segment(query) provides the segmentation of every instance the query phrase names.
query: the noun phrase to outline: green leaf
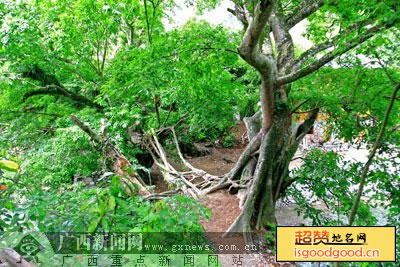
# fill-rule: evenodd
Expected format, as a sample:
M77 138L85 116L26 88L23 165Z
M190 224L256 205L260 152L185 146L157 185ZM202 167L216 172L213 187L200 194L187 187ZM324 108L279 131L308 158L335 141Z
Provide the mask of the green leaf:
M8 171L17 172L19 170L19 166L18 163L14 162L15 161L4 160L0 160L0 169L4 169Z
M10 201L8 200L4 202L4 206L6 209L11 210L13 209L13 203Z
M110 210L114 210L116 205L116 201L114 196L110 195L110 196L109 200L108 205L110 209Z
M81 211L85 210L88 206L90 202L89 199L87 202L86 200L80 208L80 212Z
M38 219L41 221L45 218L47 213L45 209L42 207L38 207Z
M128 205L126 204L124 200L117 198L116 201L123 209L128 209Z
M43 223L39 223L38 226L38 227L41 232L45 232L47 228Z
M88 232L91 233L95 231L102 217L98 217L92 220L88 229Z

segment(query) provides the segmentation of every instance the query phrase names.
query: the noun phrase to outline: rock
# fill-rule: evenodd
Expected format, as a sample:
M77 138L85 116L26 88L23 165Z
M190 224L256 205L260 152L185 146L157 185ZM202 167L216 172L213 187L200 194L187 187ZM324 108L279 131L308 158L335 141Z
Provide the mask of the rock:
M203 146L199 144L194 143L194 145L198 152L197 154L199 154L201 156L209 155L211 153L209 149L204 146Z

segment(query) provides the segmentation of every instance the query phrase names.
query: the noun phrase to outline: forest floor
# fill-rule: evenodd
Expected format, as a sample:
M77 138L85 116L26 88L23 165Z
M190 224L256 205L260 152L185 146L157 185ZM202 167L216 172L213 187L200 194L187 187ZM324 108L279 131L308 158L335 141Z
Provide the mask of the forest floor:
M230 171L241 154L247 143L243 137L245 133L245 125L242 123L232 131L236 136L233 147L229 148L214 146L210 148L210 154L201 157L189 158L188 161L196 168L202 169L211 174L218 175L222 175ZM210 220L204 220L201 222L206 232L225 232L239 215L240 214L239 201L238 195L233 195L225 190L220 190L205 196L207 197L200 202L206 207L212 210L212 215ZM244 266L297 266L293 263L275 263L275 256L270 252L262 254L252 254L244 255L243 262ZM222 266L232 266L232 257L225 255L225 257L220 257L221 259ZM222 143L222 140L216 140L217 145L218 144Z
M241 154L247 143L244 137L245 131L245 125L241 123L231 131L237 136L233 146L229 148L222 147L223 139L218 139L211 143L201 143L200 145L208 148L210 154L199 157L186 158L193 166L214 175L223 175L230 171ZM212 211L212 215L210 220L202 220L201 222L206 232L216 232L220 233L225 232L240 214L239 202L239 198L235 195L230 194L227 190L220 190L208 195L200 201L203 205ZM265 252L261 254L243 254L242 257L243 266L259 267L270 266L297 266L293 263L276 263L274 254L267 247L261 249ZM285 209L288 207L281 206L277 213L279 223L286 225L295 225L299 223L294 221L292 216L299 217L293 210L289 216ZM220 254L219 258L222 266L233 266L233 255L227 254ZM165 185L155 183L158 191L166 191ZM259 233L261 241L263 234ZM287 223L286 220L292 220Z

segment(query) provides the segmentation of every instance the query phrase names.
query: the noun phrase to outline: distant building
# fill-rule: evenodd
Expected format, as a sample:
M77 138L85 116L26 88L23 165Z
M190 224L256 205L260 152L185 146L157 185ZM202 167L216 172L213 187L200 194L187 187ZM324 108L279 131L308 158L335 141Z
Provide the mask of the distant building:
M325 150L344 151L348 150L349 145L344 138L340 139L336 136L326 124L327 115L323 114L320 114L315 122L313 127L306 135L301 144L299 148L300 151L305 150L309 150L314 148L319 147ZM296 123L302 123L308 116L307 112L303 114L296 114L296 119L297 117Z

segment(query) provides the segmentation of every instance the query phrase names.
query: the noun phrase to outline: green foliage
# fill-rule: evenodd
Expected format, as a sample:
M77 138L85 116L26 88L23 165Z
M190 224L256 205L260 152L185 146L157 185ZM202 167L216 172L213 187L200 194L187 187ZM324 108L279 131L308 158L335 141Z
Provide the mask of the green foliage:
M0 170L5 170L9 171L14 172L18 171L19 167L18 163L15 163L17 162L2 159L1 161L0 159Z
M318 150L313 150L305 159L302 167L292 172L291 175L297 177L296 182L288 189L288 198L296 200L296 209L299 215L302 214L305 219L311 219L311 225L319 226L330 225L338 226L347 225L348 217L358 185L362 164L345 161L338 154L331 152L325 152ZM398 161L393 161L393 157L398 157L398 151L393 153L379 157L374 161L373 167L370 171L366 183L366 187L363 192L363 197L358 209L356 218L353 225L368 226L379 225L398 225L399 221L400 207L400 200L399 196L400 184L400 170ZM349 266L370 266L370 264L356 263ZM396 266L397 263L385 263L385 266ZM400 244L399 240L396 240L396 247L399 248ZM389 169L390 165L392 168L391 172Z
M353 198L357 189L363 164L359 162L352 162L343 160L343 158L334 152L324 152L316 149L310 152L304 160L303 165L291 173L291 176L296 177L296 182L289 188L288 195L296 200L297 210L299 214L303 214L305 219L311 219L313 225L346 225L349 212L353 203ZM399 203L397 197L399 188L398 185L400 181L398 169L398 162L394 167L394 171L388 171L389 166L387 157L377 158L368 176L366 189L362 192L364 197L358 209L356 219L354 225L375 225L382 222L386 216L391 219L394 214L399 211ZM387 194L390 194L389 203L388 201ZM381 213L379 219L375 215Z
M94 150L89 141L86 134L76 126L65 128L59 128L55 131L54 136L48 139L40 140L29 152L24 155L26 159L23 166L30 166L21 174L32 181L36 181L43 186L57 186L61 183L72 183L75 176L90 176L99 169L99 160L100 156L98 152Z
M227 148L232 147L235 145L235 141L237 138L237 137L235 133L229 133L231 134L227 135L224 137L222 145Z
M393 0L386 1L372 0L363 1L355 0L351 0L349 1L340 1L340 3L325 2L325 5L316 12L309 16L306 34L305 34L307 38L315 43L327 41L331 36L335 35L338 29L345 31L354 27L355 24L365 24L373 22L395 23L397 19L396 9L397 1ZM364 33L355 31L355 32L345 35L344 38L340 39L335 42L335 46L341 46L357 35Z
M155 202L149 202L137 196L128 196L115 176L109 176L110 167L103 149L93 145L87 135L70 121L70 115L74 113L95 131L99 133L101 117L106 120L108 138L137 168L135 156L143 151L129 141L128 129L149 131L153 128L172 125L187 114L183 129L189 129L186 139L214 137L232 125L234 110L231 106L238 103L244 87L235 81L235 75L228 70L238 63L238 56L223 49L235 49L239 37L221 27L213 27L204 22L189 22L180 29L165 32L161 21L175 4L171 1L159 1L156 7L146 0L147 7L140 1L59 1L1 1L0 57L2 62L0 84L0 146L20 158L23 163L18 173L4 172L0 182L8 190L1 190L0 208L2 216L0 229L8 231L133 231L178 232L201 231L200 218L209 217L209 212L194 200L178 196ZM154 100L157 95L159 100L160 123L154 112ZM15 167L11 162L2 160L2 166L10 170ZM80 100L84 98L102 107L97 109ZM54 94L55 89L63 92ZM85 186L80 180L90 184Z
M268 224L267 226L267 230L264 236L265 236L266 244L268 249L270 249L276 256L276 226L278 225L272 224Z
M202 232L203 228L198 221L202 218L209 218L210 212L204 208L194 200L181 196L170 197L156 202L150 202L134 195L127 195L122 188L118 177L114 176L107 187L98 186L91 189L86 188L82 183L61 187L57 189L49 188L44 190L40 188L31 188L30 192L23 197L16 197L8 192L10 199L1 203L0 209L5 217L0 226L3 230L12 231L22 231L35 230L55 232L62 231L88 232L103 231L126 232L132 231L139 232Z
M296 202L298 214L304 213L304 219L312 219L312 225L345 225L347 218L347 213L351 207L354 191L350 189L352 185L357 183L357 179L360 173L361 164L350 165L350 163L342 160L340 156L333 152L325 152L318 150L313 150L304 160L304 164L290 175L297 177L296 183L289 188L288 194L294 198ZM376 221L370 214L364 218L363 224L373 225ZM368 215L368 211L367 213L362 215Z
M361 141L369 143L373 143L380 129L379 122L383 120L384 115L389 99L394 87L393 83L386 75L384 69L370 69L362 67L356 67L351 69L347 68L325 68L314 74L294 83L292 90L292 97L298 104L308 99L307 103L301 107L301 110L307 111L315 106L321 107L321 112L326 118L328 124L339 138L343 137L350 142L355 141ZM399 106L395 105L393 109L393 115L389 117L388 127L389 131L394 129L400 120L399 115ZM399 131L393 133L384 140L388 143L396 143L399 137Z
M186 24L180 29L161 34L158 38L153 40L153 45L150 50L139 47L131 47L119 53L113 62L113 69L110 69L108 78L109 82L103 86L102 91L104 97L101 101L105 103L108 96L115 108L109 109L108 116L113 116L120 126L132 124L133 117L143 129L157 128L158 124L154 111L154 100L157 95L159 100L160 120L162 124L168 118L168 124L172 124L187 114L188 118L184 121L189 125L189 133L198 137L203 133L212 138L232 124L235 110L231 107L237 102L241 103L243 87L240 83L233 81L235 75L230 73L228 67L235 65L238 59L236 55L223 50L227 48L234 48L237 40L235 35L220 27L212 27L206 23L191 21Z
M187 6L191 6L195 7L198 13L200 14L206 10L209 10L216 7L221 1L222 0L202 0L198 1L192 0L185 0L184 3Z
M180 123L177 129L185 143L225 136L223 146L233 146L235 137L226 133L234 124L234 114L239 113L242 118L253 114L258 108L259 74L238 57L236 50L242 36L219 26L193 20L171 31L164 31L163 22L175 5L174 1L129 1L97 0L12 1L4 0L0 2L0 146L2 150L0 154L0 217L0 230L13 231L39 230L44 231L113 231L178 232L201 231L200 219L209 217L209 212L192 199L178 196L151 203L124 190L133 191L132 185L121 185L118 177L111 173L103 148L95 147L87 136L69 120L74 113L98 133L101 118L105 119L108 139L138 168L135 158L143 151L131 142L128 130L148 133L153 129ZM320 107L332 132L351 141L358 139L369 144L374 142L395 80L399 81L399 31L395 29L379 35L338 60L339 68L327 67L294 83L291 87L290 104L294 107L307 100L298 111L305 113L316 106ZM290 196L296 200L300 211L316 225L345 225L355 186L358 182L361 164L346 162L336 154L313 151L307 156L302 167L290 174L298 180L289 190ZM320 10L307 18L306 38L316 43L328 41L337 30L345 32L353 27L372 22L397 23L396 0L351 0L325 4ZM378 158L367 180L379 190L367 189L364 193L368 196L359 208L356 225L373 225L377 222L370 209L387 201L388 223L399 224L400 196L399 173L387 171L389 164L398 164L394 159ZM400 106L396 105L389 120L388 133L380 152L392 152L399 139ZM200 12L217 6L222 1L214 0L196 1L188 0L184 4L194 7ZM288 16L302 4L301 0L282 0L283 13ZM335 48L342 48L349 40L365 33L357 30L335 41ZM379 64L386 68L366 68L360 59L359 55L375 55L372 64ZM246 1L245 5L251 14L257 1ZM276 102L276 113L286 109L286 103ZM274 244L274 231L266 235L268 245Z

